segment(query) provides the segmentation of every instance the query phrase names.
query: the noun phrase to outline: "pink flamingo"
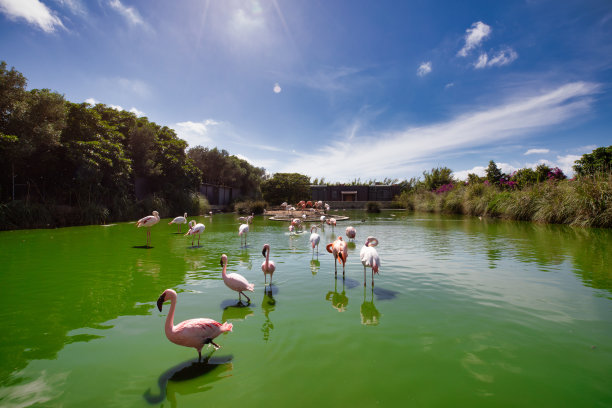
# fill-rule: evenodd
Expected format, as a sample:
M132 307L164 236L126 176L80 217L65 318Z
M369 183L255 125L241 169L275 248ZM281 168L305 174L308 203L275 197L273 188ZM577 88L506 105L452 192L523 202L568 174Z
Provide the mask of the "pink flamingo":
M180 216L176 217L171 221L167 224L169 225L173 224L177 224L178 227L177 232L181 233L181 224L186 224L187 222L187 213L184 213L184 216Z
M190 228L188 232L184 236L192 235L192 246L194 245L194 241L195 235L196 233L198 236L198 246L200 246L200 235L205 229L205 225L198 223L197 222L197 225L195 220L191 220L189 223Z
M356 230L354 227L350 226L348 226L345 231L347 237L354 240L356 235Z
M378 270L380 265L380 259L378 253L374 247L378 245L378 241L376 237L369 236L366 240L364 245L361 249L360 254L360 259L364 267L364 286L366 286L366 267L370 267L372 270L372 286L374 286L374 273L378 274Z
M153 211L151 215L144 217L139 220L138 220L136 224L138 228L143 227L147 227L147 247L149 246L150 240L150 227L158 223L160 219L159 214L157 211Z
M250 304L250 299L247 295L242 292L246 290L253 292L254 290L254 284L250 283L241 275L237 273L226 274L227 260L227 255L223 254L221 258L220 263L223 268L222 273L223 280L226 286L231 289L239 293L239 302L241 299L241 295L244 295Z
M335 276L337 276L337 262L340 261L343 267L343 278L345 274L345 265L348 255L347 245L343 240L341 236L338 236L337 240L327 245L326 248L328 252L333 254L335 261Z
M312 225L311 230L311 234L309 240L312 246L313 250L313 254L314 256L314 251L315 245L317 248L317 255L318 253L318 248L320 240L320 236L317 232L317 227Z
M249 224L247 223L243 224L242 223L239 227L239 231L238 233L241 238L241 247L242 245L242 237L244 234L244 245L246 248L247 242L247 235L249 231Z
M335 225L336 227L337 220L333 217L329 219L329 223L332 227L332 233L334 230Z
M289 230L290 234L294 233L295 229L294 225L291 224L288 228L289 228Z
M167 301L171 302L170 309L165 322L165 333L167 338L172 342L176 344L188 347L193 347L198 351L199 361L201 360L201 351L204 345L208 344L212 344L215 350L221 348L213 340L222 333L232 331L233 324L226 322L222 324L212 319L206 318L197 318L184 321L175 326L173 322L177 298L177 293L171 289L166 289L157 300L157 307L161 313L163 303Z
M262 251L262 255L266 258L264 262L262 263L261 268L264 273L265 284L266 283L267 275L270 275L271 278L270 283L271 286L272 282L272 277L275 270L275 264L273 261L269 261L270 248L270 244L264 244Z

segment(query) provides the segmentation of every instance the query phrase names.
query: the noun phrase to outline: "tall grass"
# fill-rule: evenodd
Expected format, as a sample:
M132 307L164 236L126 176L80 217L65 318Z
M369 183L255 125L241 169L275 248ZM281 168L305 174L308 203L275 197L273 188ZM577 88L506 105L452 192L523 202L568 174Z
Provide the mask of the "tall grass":
M497 186L475 183L467 185L457 184L450 191L440 192L418 190L404 193L396 201L405 208L417 211L496 217L504 219L564 224L587 227L612 227L612 174L600 174L595 176L584 177L574 180L547 181L520 189L501 189Z

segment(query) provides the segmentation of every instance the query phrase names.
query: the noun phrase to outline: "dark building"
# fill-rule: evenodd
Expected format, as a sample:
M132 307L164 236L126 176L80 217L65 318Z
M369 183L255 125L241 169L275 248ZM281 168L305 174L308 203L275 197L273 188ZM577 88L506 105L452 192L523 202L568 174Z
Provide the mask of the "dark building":
M400 187L396 185L313 185L310 186L312 199L314 201L343 201L347 202L354 201L392 201L395 196L400 194Z

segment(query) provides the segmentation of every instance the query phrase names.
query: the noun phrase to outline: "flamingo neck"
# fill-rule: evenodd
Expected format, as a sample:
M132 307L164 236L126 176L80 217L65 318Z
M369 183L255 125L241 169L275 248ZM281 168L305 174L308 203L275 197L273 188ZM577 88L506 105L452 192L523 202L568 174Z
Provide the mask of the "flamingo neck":
M165 332L167 337L169 338L173 336L174 332L174 325L173 323L176 304L176 297L172 297L171 300L171 304L168 315L167 316L165 324Z

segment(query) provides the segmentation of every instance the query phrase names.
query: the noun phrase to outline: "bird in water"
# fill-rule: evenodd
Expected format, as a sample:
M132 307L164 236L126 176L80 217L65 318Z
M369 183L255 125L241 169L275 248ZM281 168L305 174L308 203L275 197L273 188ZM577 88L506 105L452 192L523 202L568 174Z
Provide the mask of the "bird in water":
M222 324L212 319L206 318L199 318L186 320L174 326L174 316L177 300L177 293L171 289L166 289L157 300L157 307L161 313L163 303L167 301L171 302L170 309L165 322L165 333L167 338L173 343L187 347L193 347L198 351L199 361L201 360L201 351L204 345L210 344L216 349L221 347L213 341L214 339L224 332L232 331L233 324L226 322Z
M196 233L198 236L198 248L200 245L200 235L205 229L205 225L200 223L196 224L196 220L191 220L189 223L190 228L188 232L184 236L192 235L192 247L194 244L194 240Z
M269 260L270 249L270 245L268 244L264 244L262 251L262 255L266 258L264 262L262 263L261 268L264 273L265 285L267 281L267 275L270 275L270 286L272 283L272 278L273 274L275 271L275 264L274 262Z
M247 295L242 292L247 291L254 292L254 284L248 282L246 278L241 275L237 273L226 274L227 262L228 259L226 254L223 254L220 261L220 265L223 267L222 274L223 280L226 286L231 289L239 293L239 302L241 299L241 295L244 295L250 304L250 299Z
M311 230L311 234L309 239L313 250L313 254L314 256L314 251L315 245L317 248L317 255L318 253L318 248L320 240L320 236L317 232L317 227L312 225Z
M187 213L184 213L184 216L178 216L168 223L168 225L175 224L177 224L178 227L177 232L180 233L181 231L181 224L186 224L187 222Z
M348 255L348 251L346 242L344 242L342 237L338 235L338 238L334 242L327 245L326 248L329 253L332 253L335 260L335 276L337 276L337 263L339 260L342 264L343 270L343 278L345 274L345 265Z
M138 220L136 224L138 228L142 227L146 227L147 229L147 247L149 246L150 242L150 227L158 223L160 219L159 214L157 211L153 211L151 215L144 217L139 220Z
M347 237L350 239L354 240L356 236L356 230L354 227L350 226L348 226L345 231Z
M241 247L242 245L242 237L244 234L244 245L246 248L247 244L247 235L249 231L249 223L252 222L252 218L247 217L246 223L240 225L239 227L239 231L238 233L241 238Z
M372 288L374 285L374 274L378 272L380 264L380 259L378 253L374 247L378 245L378 241L376 237L369 236L366 240L364 245L360 251L360 259L364 267L364 286L366 286L366 268L369 267L372 269Z

